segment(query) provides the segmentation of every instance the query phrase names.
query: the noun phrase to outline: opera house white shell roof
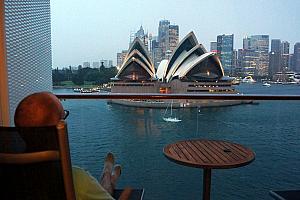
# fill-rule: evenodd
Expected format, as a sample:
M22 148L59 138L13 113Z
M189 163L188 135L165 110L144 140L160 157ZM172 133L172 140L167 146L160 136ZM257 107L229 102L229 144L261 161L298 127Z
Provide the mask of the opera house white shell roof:
M224 75L224 71L220 61L214 52L207 52L203 45L199 44L194 33L191 32L183 38L176 48L171 56L170 60L162 60L156 71L147 50L139 39L137 37L130 47L124 62L114 80L143 80L141 81L150 80L159 80L165 82L169 82L175 79L191 81L196 80L220 80Z
M139 38L136 38L131 45L126 56L124 61L117 74L114 80L149 80L156 79L155 70L154 66L149 55L148 51L140 40Z

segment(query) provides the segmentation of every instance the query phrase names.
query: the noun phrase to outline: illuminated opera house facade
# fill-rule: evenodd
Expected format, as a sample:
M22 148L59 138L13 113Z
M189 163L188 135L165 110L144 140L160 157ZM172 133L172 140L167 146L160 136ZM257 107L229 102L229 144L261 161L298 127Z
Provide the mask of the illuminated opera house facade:
M162 60L157 69L155 69L148 51L137 37L129 48L127 55L116 76L112 78L111 93L159 93L182 94L214 94L219 93L224 94L229 94L236 93L232 85L233 78L224 77L224 71L220 61L214 52L207 52L203 45L198 43L194 33L190 32L178 45L171 56L169 60ZM238 101L202 100L177 100L172 103L174 107L201 107L239 104L244 102ZM166 107L167 101L139 100L112 100L112 102L130 106L153 107Z

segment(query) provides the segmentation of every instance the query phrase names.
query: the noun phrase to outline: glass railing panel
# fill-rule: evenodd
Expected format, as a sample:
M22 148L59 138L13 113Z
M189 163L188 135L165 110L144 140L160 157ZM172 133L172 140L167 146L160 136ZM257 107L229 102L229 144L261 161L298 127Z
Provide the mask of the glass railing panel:
M163 156L162 150L165 145L181 140L198 138L230 141L244 145L252 149L256 155L255 161L247 166L233 169L226 169L212 170L212 199L269 199L269 189L295 189L300 181L300 172L296 167L300 165L299 154L300 138L299 134L300 126L298 115L300 111L300 101L258 101L254 104L245 104L233 106L204 108L206 107L182 108L171 107L173 116L181 120L180 122L167 122L163 118L170 116L170 104L168 109L164 108L145 108L125 106L112 103L108 100L91 99L87 100L67 99L63 103L65 109L69 110L68 125L71 149L72 163L90 171L97 179L102 171L103 159L107 152L113 152L116 156L117 163L121 164L123 168L122 174L118 186L122 187L129 186L138 188L145 187L147 199L186 199L187 195L191 199L198 199L202 193L202 170L183 166L171 162Z

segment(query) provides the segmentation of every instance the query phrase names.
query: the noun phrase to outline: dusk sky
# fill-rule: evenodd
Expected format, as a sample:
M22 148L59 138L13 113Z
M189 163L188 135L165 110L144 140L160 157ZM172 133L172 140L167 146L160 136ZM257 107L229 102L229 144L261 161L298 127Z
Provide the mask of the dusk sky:
M234 47L238 49L242 47L242 38L247 35L264 34L270 35L270 39L279 39L290 42L290 51L293 51L293 47L296 42L300 42L300 1L296 0L208 0L187 0L181 1L177 0L155 0L149 1L133 0L51 0L52 42L53 68L60 67L77 66L86 61L92 62L104 59L112 60L116 65L116 53L128 48L130 33L138 30L142 24L144 30L157 36L159 20L166 19L173 24L179 25L179 36L181 40L189 31L194 31L199 42L204 44L208 51L210 41L215 41L218 34L234 34Z

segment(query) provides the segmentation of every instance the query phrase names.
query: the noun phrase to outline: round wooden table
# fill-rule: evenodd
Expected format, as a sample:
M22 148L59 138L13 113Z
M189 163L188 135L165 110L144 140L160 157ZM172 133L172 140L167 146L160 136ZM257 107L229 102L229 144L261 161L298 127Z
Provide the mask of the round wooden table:
M255 159L255 155L253 151L239 144L229 142L225 141L213 140L208 140L198 139L196 140L191 140L181 141L165 146L163 150L164 155L170 160L176 163L187 166L191 167L202 168L204 169L203 184L203 200L210 200L211 174L211 169L219 169L234 168L244 166L250 163Z

